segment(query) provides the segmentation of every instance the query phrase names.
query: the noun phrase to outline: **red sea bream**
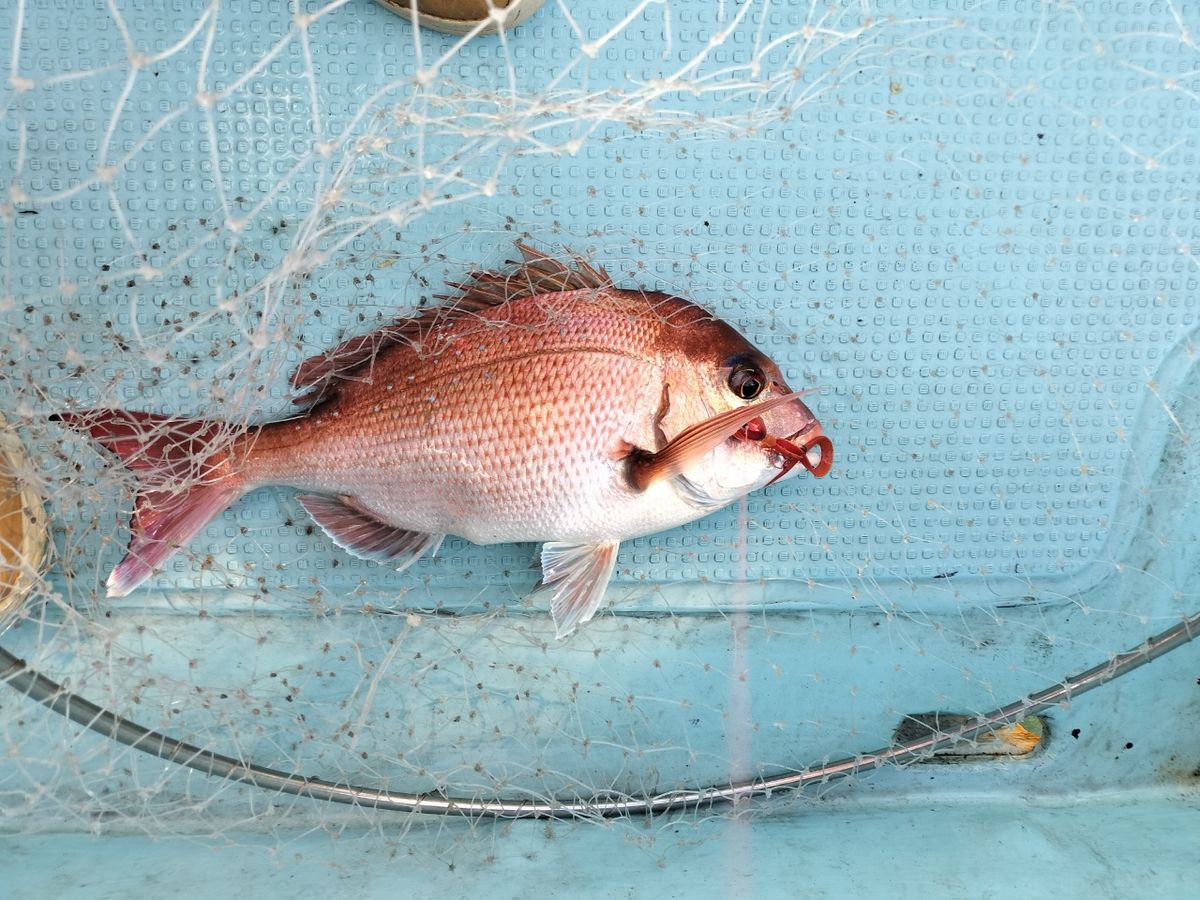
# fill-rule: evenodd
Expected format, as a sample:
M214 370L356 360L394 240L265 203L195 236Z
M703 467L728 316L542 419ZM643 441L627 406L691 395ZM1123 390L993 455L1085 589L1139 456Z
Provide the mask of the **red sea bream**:
M404 570L452 534L480 544L542 541L541 562L557 633L561 638L596 613L615 565L619 542L694 521L786 474L798 463L820 477L832 465L832 446L812 412L787 385L778 367L725 322L686 300L658 292L616 288L605 272L576 258L569 266L520 244L523 262L508 273L476 272L453 301L344 343L302 364L292 379L307 413L298 417L251 428L229 442L225 423L108 409L63 413L55 418L93 437L132 468L140 481L127 554L108 579L109 595L126 595L239 496L266 484L299 488L299 502L335 543L357 556Z

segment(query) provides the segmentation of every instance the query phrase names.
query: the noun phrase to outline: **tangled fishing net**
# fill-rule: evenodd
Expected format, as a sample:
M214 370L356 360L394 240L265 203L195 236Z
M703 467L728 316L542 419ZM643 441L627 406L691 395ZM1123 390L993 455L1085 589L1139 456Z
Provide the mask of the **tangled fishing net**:
M1047 752L1078 725L1068 707L1034 711L1019 700L1110 660L1199 611L1182 522L1199 413L1195 361L1199 290L1200 20L1178 3L1103 17L1083 4L971 5L955 15L908 15L902 3L550 3L524 26L493 37L456 38L415 29L369 2L218 2L150 12L117 2L63 16L51 4L19 0L5 14L11 39L0 111L0 395L11 489L0 505L30 537L6 538L0 646L101 713L188 745L168 762L117 739L115 719L94 733L10 690L0 694L0 820L7 829L107 829L219 835L281 823L328 828L368 822L388 841L431 821L422 814L313 800L180 765L201 751L265 769L380 791L600 815L641 799L853 762L762 805L786 809L864 790L853 759L962 726L1017 701L1003 725L956 752ZM294 414L288 378L300 360L433 302L474 268L503 266L520 238L603 265L619 284L680 292L734 322L799 385L822 388L811 403L839 450L828 479L794 478L681 530L625 543L605 613L563 642L530 595L535 547L447 541L439 554L400 574L346 555L315 529L288 489L264 489L234 505L129 598L107 599L103 583L127 546L134 476L49 418L62 410L119 407L222 420L227 441L250 424ZM919 790L900 754L870 782L882 790ZM467 828L436 831L442 840L475 848L482 813L468 809ZM1068 761L1047 760L1063 789L1085 786ZM44 502L52 543L42 559L35 501Z

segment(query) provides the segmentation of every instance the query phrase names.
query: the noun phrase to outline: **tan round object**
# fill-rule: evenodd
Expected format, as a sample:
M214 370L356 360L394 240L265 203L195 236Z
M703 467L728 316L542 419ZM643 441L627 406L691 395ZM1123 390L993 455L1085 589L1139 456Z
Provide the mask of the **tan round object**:
M46 553L48 526L42 500L33 486L36 482L31 463L21 443L4 418L0 415L0 624L16 611L39 574Z
M502 19L499 26L505 29L511 28L521 23L543 5L544 0L492 0L490 7L487 0L416 0L415 16L411 0L377 0L379 4L425 28L455 34L469 34L481 21L490 20L480 33L486 34L497 32L497 22L492 17L492 6L500 12Z

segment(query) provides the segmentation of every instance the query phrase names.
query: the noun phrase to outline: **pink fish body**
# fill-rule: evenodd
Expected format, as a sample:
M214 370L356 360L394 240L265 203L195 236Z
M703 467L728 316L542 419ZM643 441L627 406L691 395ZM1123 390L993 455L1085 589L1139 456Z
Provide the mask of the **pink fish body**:
M605 273L578 260L574 269L521 245L525 261L510 274L476 273L455 302L347 342L301 365L292 380L311 409L298 418L256 427L218 450L212 446L221 424L105 409L56 417L89 433L133 468L141 481L128 553L109 578L109 595L125 595L238 496L263 485L282 484L301 489L300 503L335 542L353 554L402 569L437 549L446 534L481 543L543 541L542 566L558 635L563 636L595 614L614 568L619 541L671 528L703 516L779 477L797 463L822 476L832 464L832 447L812 412L786 385L777 367L730 326L686 300L659 293L616 289Z

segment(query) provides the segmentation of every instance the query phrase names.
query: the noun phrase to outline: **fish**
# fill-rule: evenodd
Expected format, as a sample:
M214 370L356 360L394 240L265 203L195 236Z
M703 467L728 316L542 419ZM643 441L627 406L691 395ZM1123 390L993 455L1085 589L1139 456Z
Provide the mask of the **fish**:
M240 429L226 422L110 408L58 412L52 419L90 437L133 471L137 484L127 552L106 581L108 596L126 596L238 498L265 485L296 488L298 503L335 544L354 556L404 570L424 556L434 556L448 534L479 544L536 542L556 636L563 638L596 615L614 573L620 542L692 522L802 467L822 478L833 465L833 445L800 392L791 390L778 366L728 323L687 299L663 292L618 287L605 270L572 253L564 260L518 242L520 257L502 271L478 270L450 286L457 294L301 362L291 378L298 415Z

